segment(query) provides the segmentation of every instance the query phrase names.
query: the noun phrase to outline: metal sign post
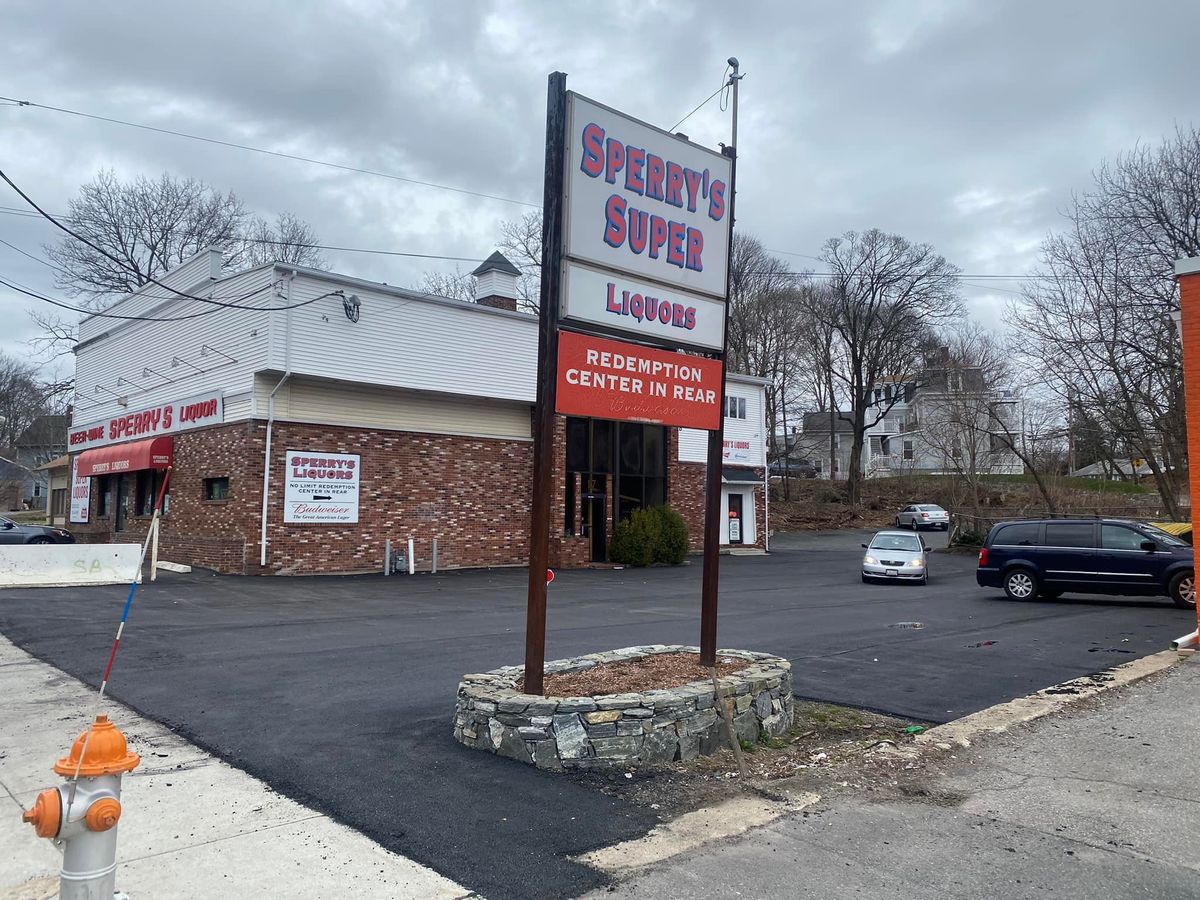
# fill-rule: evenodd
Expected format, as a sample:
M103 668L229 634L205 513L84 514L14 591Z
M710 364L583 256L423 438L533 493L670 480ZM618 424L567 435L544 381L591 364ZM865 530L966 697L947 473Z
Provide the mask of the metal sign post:
M546 603L549 556L549 525L552 488L553 446L558 347L558 313L560 304L567 95L565 73L555 72L548 77L548 88L542 243L543 251L540 292L537 387L534 430L532 501L528 582L524 693L539 695L543 693L546 623Z

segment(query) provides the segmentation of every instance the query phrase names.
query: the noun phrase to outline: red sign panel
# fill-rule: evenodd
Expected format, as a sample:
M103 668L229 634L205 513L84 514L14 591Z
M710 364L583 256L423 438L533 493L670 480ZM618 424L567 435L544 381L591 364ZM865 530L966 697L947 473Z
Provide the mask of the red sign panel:
M659 424L714 431L719 426L722 364L717 360L648 348L629 343L561 331L559 337L556 413Z

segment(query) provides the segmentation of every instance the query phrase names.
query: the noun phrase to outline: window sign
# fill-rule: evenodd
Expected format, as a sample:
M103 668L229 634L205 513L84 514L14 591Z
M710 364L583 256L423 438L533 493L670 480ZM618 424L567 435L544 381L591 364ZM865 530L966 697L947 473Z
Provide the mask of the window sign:
M78 456L72 460L72 479L70 517L70 523L84 524L90 521L90 505L91 479L86 476L80 477L77 473Z

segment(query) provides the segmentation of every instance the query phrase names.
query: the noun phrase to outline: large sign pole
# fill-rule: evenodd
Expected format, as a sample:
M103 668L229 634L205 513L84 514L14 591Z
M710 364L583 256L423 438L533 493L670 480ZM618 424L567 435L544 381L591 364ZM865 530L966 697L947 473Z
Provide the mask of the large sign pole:
M548 88L539 323L537 386L534 430L532 502L530 537L524 688L525 694L543 694L546 622L547 572L549 565L549 526L552 491L554 423L555 418L558 346L558 319L561 289L563 213L567 95L565 73L555 72L548 77Z
M721 388L720 396L721 406L717 429L709 432L706 466L706 480L700 649L701 665L710 668L716 665L721 507L723 472L724 426L726 411L728 332L729 313L725 316L723 346L719 357L722 361ZM726 283L726 305L732 301L728 286L732 277L734 215L736 198L736 158L739 69L737 58L730 58L732 94L732 144L722 150L731 159L731 167L728 202L729 232Z

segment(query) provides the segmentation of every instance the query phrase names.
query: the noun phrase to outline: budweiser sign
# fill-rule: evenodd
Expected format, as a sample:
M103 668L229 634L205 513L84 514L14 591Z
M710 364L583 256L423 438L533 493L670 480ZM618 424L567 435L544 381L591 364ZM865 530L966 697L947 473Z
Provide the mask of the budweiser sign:
M183 399L102 420L72 427L68 434L69 453L120 442L169 434L223 422L223 394L218 391Z

